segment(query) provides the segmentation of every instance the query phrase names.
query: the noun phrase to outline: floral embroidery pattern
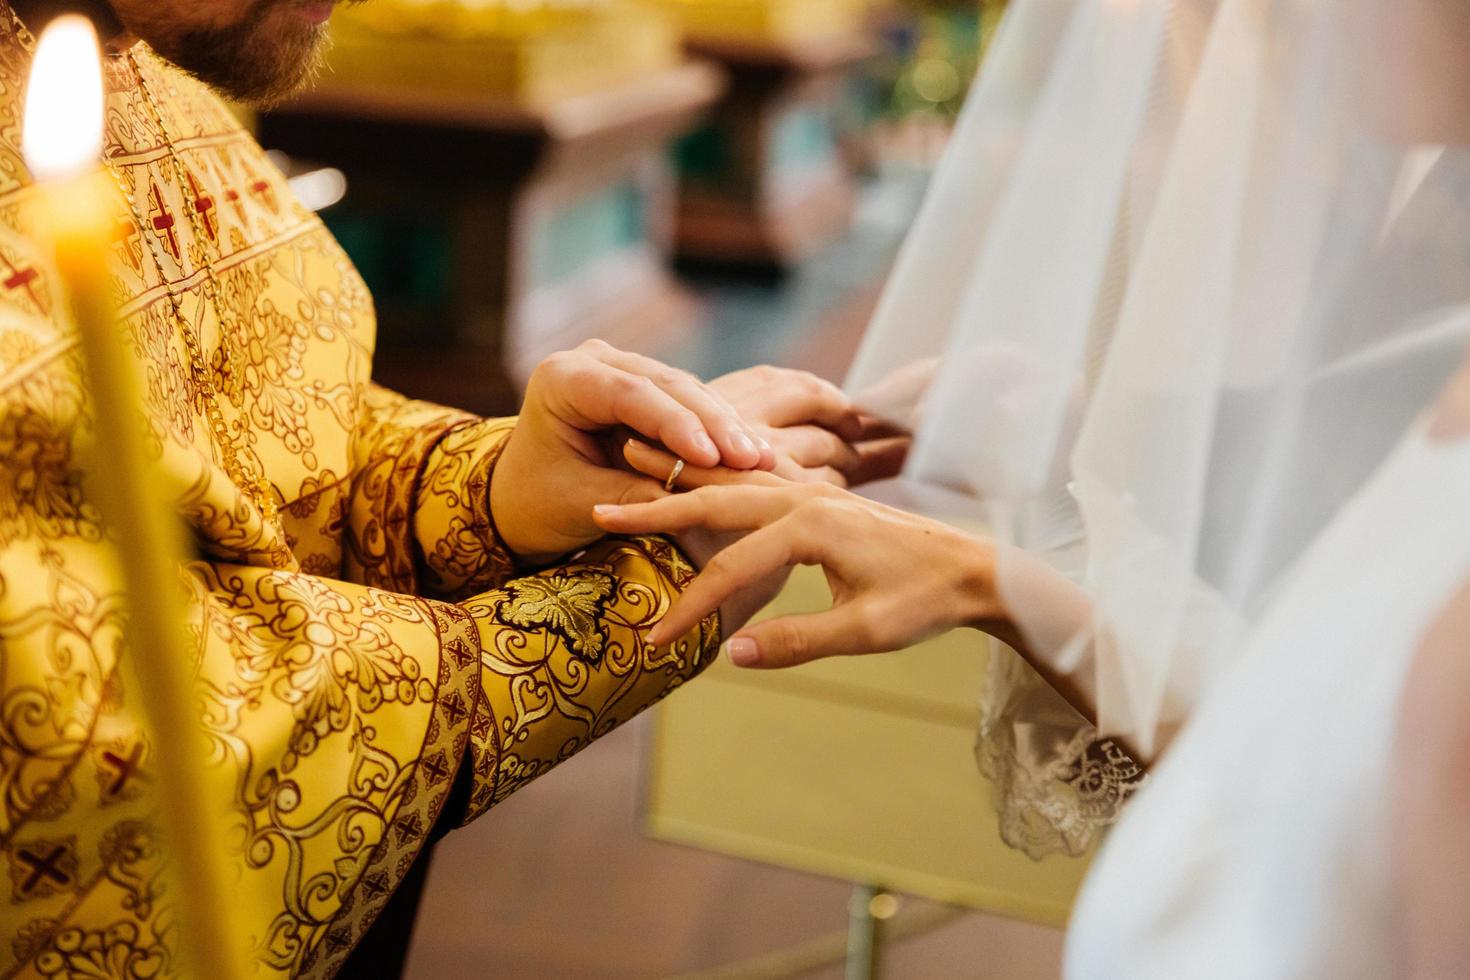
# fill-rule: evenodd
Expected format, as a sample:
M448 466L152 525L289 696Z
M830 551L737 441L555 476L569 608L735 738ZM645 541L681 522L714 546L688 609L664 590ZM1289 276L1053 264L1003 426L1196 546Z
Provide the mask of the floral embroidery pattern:
M182 162L183 185L126 59L109 59L106 155L150 213L147 222L121 215L115 230L113 275L126 338L143 368L149 443L174 504L192 534L195 558L168 587L183 597L211 777L236 849L226 855L260 976L330 976L370 926L436 824L463 759L474 765L471 818L681 684L708 663L718 637L712 621L671 650L651 650L640 638L692 572L663 541L608 542L547 575L520 580L488 516L488 480L514 420L486 420L403 398L370 383L374 319L368 290L323 226L297 204L262 152L205 88L143 51L138 58ZM9 893L0 905L0 975L162 978L179 974L177 919L162 877L167 843L156 834L153 759L125 649L127 603L85 466L97 447L75 336L53 313L66 308L34 234L34 197L18 152L20 101L30 55L0 17L0 272L0 378L0 790L0 854ZM228 476L169 296L180 295L207 357L226 422L281 500L272 520ZM212 262L220 288L214 296L202 263Z
M612 596L615 584L612 575L594 571L586 571L574 576L556 573L509 583L509 601L500 606L499 617L505 624L525 629L546 628L556 634L574 654L591 663L600 661L608 636L601 620L607 600Z

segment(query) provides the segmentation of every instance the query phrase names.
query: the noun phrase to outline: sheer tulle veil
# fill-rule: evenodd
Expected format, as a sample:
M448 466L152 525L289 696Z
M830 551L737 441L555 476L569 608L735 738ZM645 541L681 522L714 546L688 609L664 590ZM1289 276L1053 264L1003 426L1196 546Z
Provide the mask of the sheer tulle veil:
M1018 546L1083 587L1093 606L1084 622L1056 623L1043 602L1032 602L1030 560L1001 560L1001 590L1038 646L1052 650L1059 670L1087 672L1096 690L1100 727L1148 750L1196 704L1304 550L1372 473L1459 364L1470 325L1470 157L1460 144L1470 128L1470 84L1460 75L1466 14L1442 0L1014 0L848 382L869 408L914 426L917 444L906 476L940 512L985 523L1001 541Z

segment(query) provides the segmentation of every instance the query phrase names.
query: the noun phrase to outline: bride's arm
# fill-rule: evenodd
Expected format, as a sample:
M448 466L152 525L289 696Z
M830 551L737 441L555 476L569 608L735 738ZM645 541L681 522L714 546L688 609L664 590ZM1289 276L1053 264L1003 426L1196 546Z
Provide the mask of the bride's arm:
M760 475L743 475L739 484L708 485L649 504L599 508L595 520L613 533L676 533L692 528L747 534L709 562L649 640L655 642L754 586L771 581L796 565L820 565L833 590L833 609L817 614L783 617L748 626L729 636L726 653L737 666L760 669L783 668L827 657L903 649L950 629L969 626L991 634L1015 649L1086 718L1095 718L1096 693L1088 650L1080 658L1068 648L1092 621L1091 603L1085 592L1037 558L944 524L828 487L795 485ZM1026 629L1022 630L1013 609L1024 606ZM1005 564L1005 594L998 586L998 569Z
M1392 769L1390 852L1394 878L1395 949L1401 957L1398 974L1413 979L1470 976L1470 912L1464 896L1470 877L1470 717L1464 708L1470 688L1470 658L1466 640L1470 635L1470 583L1465 584L1424 637L1403 688ZM1427 432L1430 440L1453 443L1470 438L1470 366L1467 362L1443 394L1432 415Z
M1470 658L1467 654L1467 639L1470 635L1470 585L1466 586L1427 634L1409 674L1400 707L1400 722L1393 766L1394 782L1391 798L1391 856L1394 874L1396 949L1401 953L1400 975L1409 978L1470 977L1470 907L1465 900L1470 874L1470 718L1464 709L1470 688Z
M1003 615L995 619L964 624L990 634L1017 651L1038 674L1090 723L1097 723L1096 675L1090 641L1079 650L1073 650L1079 638L1089 635L1094 618L1094 606L1087 592L1037 556L1016 548L987 543L997 567L1004 567L1004 589L998 588ZM1021 628L1017 610L1025 610L1025 629ZM1144 759L1128 746L1135 759ZM1066 664L1061 663L1064 650L1067 654Z

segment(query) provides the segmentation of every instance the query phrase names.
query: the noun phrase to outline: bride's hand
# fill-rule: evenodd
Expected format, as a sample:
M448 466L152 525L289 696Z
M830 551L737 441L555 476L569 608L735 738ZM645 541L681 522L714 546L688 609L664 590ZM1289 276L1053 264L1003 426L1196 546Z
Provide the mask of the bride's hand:
M721 626L727 636L775 598L787 580L789 571L781 569L763 578L751 580L747 587L718 604ZM697 569L704 569L717 554L744 536L744 532L721 531L701 526L692 525L669 535ZM678 482L684 488L734 482L766 487L785 487L793 484L768 472L689 467L683 470ZM637 440L630 440L622 447L625 460L630 469L658 478L671 472L677 461L674 457ZM656 628L649 634L661 641L666 636L677 636Z
M808 372L770 366L758 366L725 375L709 383L709 388L729 404L775 450L774 474L796 483L823 482L839 486L854 486L898 474L910 445L907 435L864 415L840 388Z
M649 638L653 642L678 635L744 591L780 578L796 565L821 565L833 594L833 608L822 613L784 617L749 626L729 637L726 650L736 666L767 668L786 667L826 657L901 649L957 626L974 626L996 632L1006 618L995 589L994 548L987 542L934 521L888 507L823 484L781 484L763 474L754 483L710 485L650 503L596 508L595 521L611 533L680 533L696 528L742 536L714 556Z

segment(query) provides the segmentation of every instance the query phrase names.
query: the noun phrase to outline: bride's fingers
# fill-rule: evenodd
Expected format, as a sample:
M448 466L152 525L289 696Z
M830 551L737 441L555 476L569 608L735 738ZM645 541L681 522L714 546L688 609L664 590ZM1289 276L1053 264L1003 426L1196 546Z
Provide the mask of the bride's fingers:
M627 464L635 470L655 479L667 479L677 464L677 458L670 453L656 449L637 439L629 438L622 445L622 455ZM686 473L690 467L686 464Z
M707 468L687 464L678 477L677 486L685 490L704 486L732 484L768 486L783 486L788 482L765 471L755 470L736 471L724 468ZM624 460L635 470L661 482L666 481L677 465L678 459L670 453L657 449L637 439L629 439L623 447Z
M682 595L666 615L648 634L648 641L656 645L684 634L742 590L752 587L798 562L805 531L791 521L783 519L738 541L716 555L685 589Z
M789 488L726 486L708 486L683 494L665 496L649 502L631 502L625 505L600 505L594 508L594 520L603 530L616 534L675 533L693 528L701 528L720 532L747 531L773 524L800 505L800 499L795 491Z
M739 667L751 669L778 669L791 667L829 657L880 652L882 645L865 625L870 619L859 601L818 613L783 617L747 626L726 642L725 649L732 663Z

